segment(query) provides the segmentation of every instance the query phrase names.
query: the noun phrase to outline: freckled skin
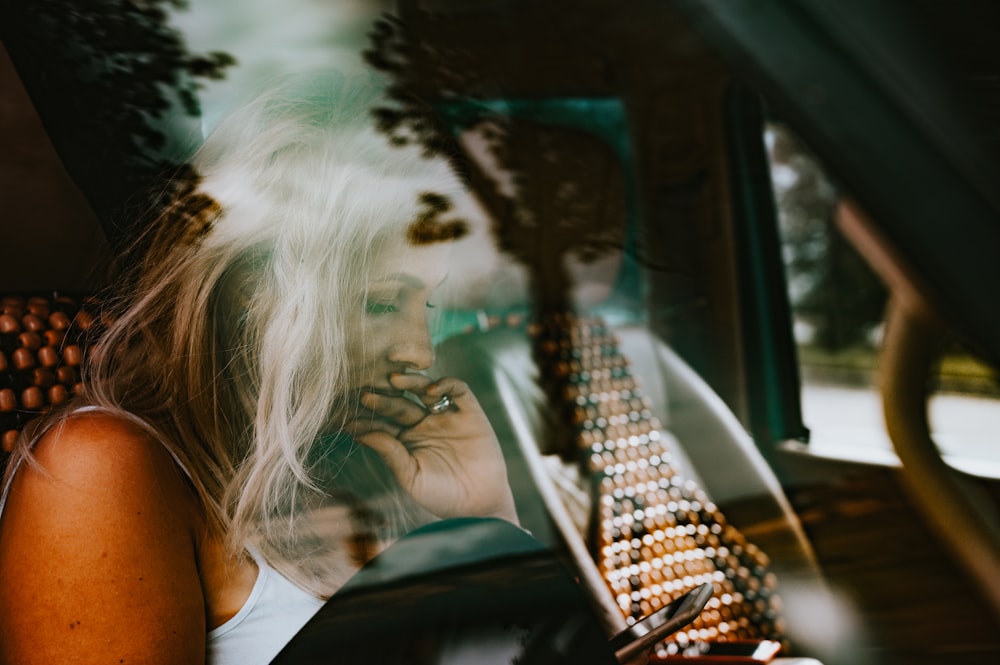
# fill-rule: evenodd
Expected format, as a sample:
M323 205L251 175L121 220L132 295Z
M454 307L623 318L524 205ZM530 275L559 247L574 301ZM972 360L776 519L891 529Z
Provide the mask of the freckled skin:
M195 499L163 447L132 426L105 415L83 414L72 418L58 434L50 433L38 443L36 455L47 475L27 466L18 471L0 525L0 647L0 664L10 664L139 662L157 665L204 662L206 607L197 561L200 520Z

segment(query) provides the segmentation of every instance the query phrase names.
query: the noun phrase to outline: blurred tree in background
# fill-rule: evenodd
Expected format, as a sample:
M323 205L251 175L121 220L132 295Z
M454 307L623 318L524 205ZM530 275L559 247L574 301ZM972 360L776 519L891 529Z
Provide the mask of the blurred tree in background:
M834 216L839 194L835 186L829 181L817 160L782 125L771 125L769 129L773 176L793 313L800 327L805 326L807 338L801 342L811 343L831 352L859 345L870 346L876 331L884 316L887 292L881 281L835 227Z

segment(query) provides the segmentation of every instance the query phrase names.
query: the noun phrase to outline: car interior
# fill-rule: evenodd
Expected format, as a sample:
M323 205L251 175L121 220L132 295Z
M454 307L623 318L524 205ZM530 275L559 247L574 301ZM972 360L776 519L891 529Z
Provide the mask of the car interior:
M973 0L944 9L931 2L827 3L798 0L727 3L699 0L578 1L404 0L364 3L352 19L348 49L386 80L397 108L374 113L388 135L408 136L449 157L469 185L469 197L457 206L473 232L455 244L451 274L436 311L437 362L431 373L465 380L484 408L502 445L522 527L570 568L605 635L611 636L707 580L717 589L700 617L656 647L654 662L712 641L775 639L784 647L773 662L843 664L994 663L1000 655L1000 485L989 464L958 470L943 453L928 419L929 387L946 344L962 343L989 369L986 393L996 401L1000 310L993 305L1000 278L1000 200L997 196L996 84L1000 63L986 34L997 12ZM132 183L94 184L128 167L119 155L96 155L81 136L90 120L66 74L54 75L57 31L26 9L5 9L0 70L5 258L0 263L0 431L6 451L29 419L72 396L99 303L104 273L128 239L141 199ZM837 202L828 222L887 289L885 324L876 354L881 429L891 444L878 459L822 447L803 409L803 375L769 139L775 126L796 135L831 173ZM221 81L247 64L209 56ZM180 144L191 140L184 120L159 125ZM845 407L835 416L845 422L861 417ZM997 431L980 432L995 452Z

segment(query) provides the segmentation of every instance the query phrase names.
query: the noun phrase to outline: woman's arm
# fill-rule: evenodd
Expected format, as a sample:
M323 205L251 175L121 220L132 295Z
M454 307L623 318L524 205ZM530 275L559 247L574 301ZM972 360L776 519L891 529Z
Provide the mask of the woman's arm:
M101 414L80 414L48 433L36 446L36 457L43 471L26 464L17 472L0 525L0 664L103 663L204 664L206 632L205 607L196 561L195 537L196 503L180 472L165 449L132 424Z

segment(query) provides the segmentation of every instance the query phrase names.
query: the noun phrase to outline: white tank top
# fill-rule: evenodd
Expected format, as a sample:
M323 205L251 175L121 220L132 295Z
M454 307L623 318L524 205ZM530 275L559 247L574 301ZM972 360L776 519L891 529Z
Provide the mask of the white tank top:
M220 626L208 632L206 665L267 665L325 602L302 590L264 562L262 558L251 551L258 566L258 577L247 601L237 614Z
M285 578L253 551L249 550L258 566L258 576L248 599L236 615L207 634L206 665L267 665L325 602L303 590ZM14 477L19 467L15 467L0 494L0 518ZM175 461L186 475L191 476L172 453ZM96 407L81 407L79 411L100 410Z

